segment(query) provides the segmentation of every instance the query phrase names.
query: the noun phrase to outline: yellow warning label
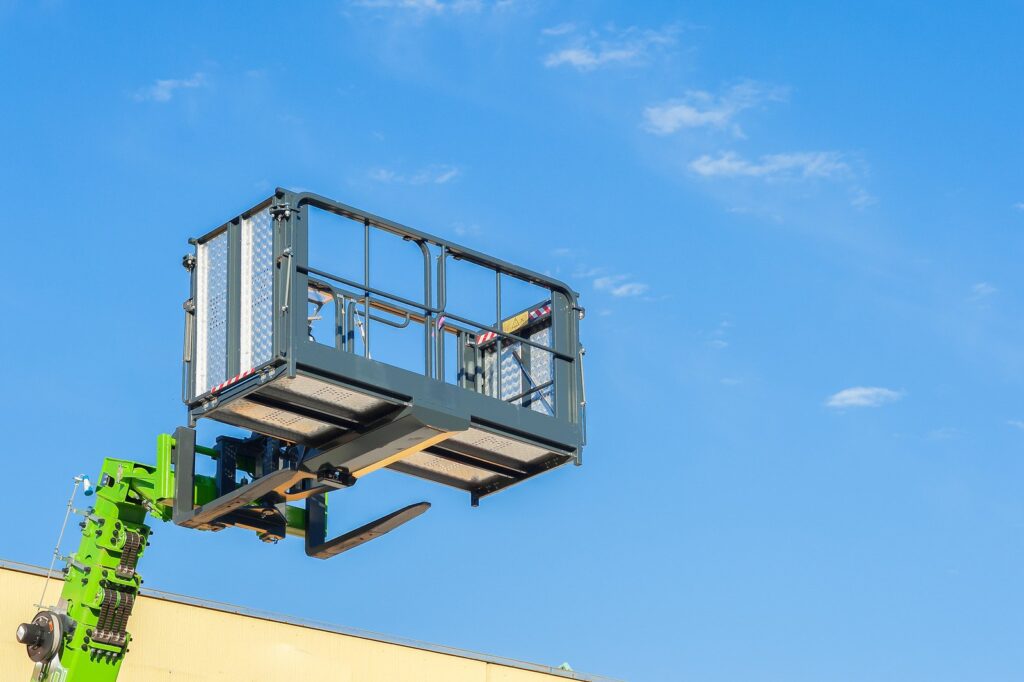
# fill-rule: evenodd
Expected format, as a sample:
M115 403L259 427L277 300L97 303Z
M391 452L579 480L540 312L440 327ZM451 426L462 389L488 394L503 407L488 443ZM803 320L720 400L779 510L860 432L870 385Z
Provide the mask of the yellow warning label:
M512 333L526 325L529 320L529 311L525 311L504 321L502 327L503 332L508 333Z

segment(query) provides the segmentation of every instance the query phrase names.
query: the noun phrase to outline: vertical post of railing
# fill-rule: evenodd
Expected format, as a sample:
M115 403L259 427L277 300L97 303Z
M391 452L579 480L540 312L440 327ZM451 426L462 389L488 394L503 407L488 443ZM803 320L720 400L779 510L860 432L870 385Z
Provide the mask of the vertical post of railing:
M438 309L440 310L439 317L443 317L446 309L446 269L447 247L442 245L440 253L437 258ZM441 324L441 328L435 329L436 337L435 348L437 379L445 382L445 335Z
M345 323L346 326L345 345L348 352L355 353L355 332L356 326L355 321L357 301L353 299L346 302Z
M337 289L332 288L332 295L334 306L335 349L340 350L344 350L345 346L345 331L344 327L345 301L345 297L338 292Z
M578 343L576 339L575 329L576 321L570 317L576 313L572 300L561 291L552 291L551 301L552 311L552 348L564 356L575 357L578 353ZM555 356L553 366L553 404L555 417L574 419L576 406L573 405L575 392L574 383L571 378L574 369L578 371L576 360L568 361Z
M364 219L364 286L363 313L363 331L364 357L370 358L370 326L371 318L370 301L371 299L369 290L370 284L370 232L371 228L369 219Z
M285 309L281 319L284 326L290 330L287 337L288 376L295 377L297 370L298 351L308 337L308 274L299 270L299 265L309 267L309 205L288 207L287 201L278 215L286 235L285 263L287 268L285 275L284 290ZM278 198L290 200L290 196L286 193Z
M430 308L432 307L431 264L429 249L426 243L422 240L417 241L423 255L424 279L424 302L425 306L424 315L424 375L432 378L432 358L433 318Z
M502 400L502 350L504 338L500 332L496 340L496 352L494 365L495 369L495 377L494 382L496 389L495 397ZM495 326L501 332L505 332L502 324L501 288L501 271L495 268L496 284L496 321Z
M457 381L460 388L468 388L466 354L466 333L461 329L456 332L457 352L459 364L457 370Z

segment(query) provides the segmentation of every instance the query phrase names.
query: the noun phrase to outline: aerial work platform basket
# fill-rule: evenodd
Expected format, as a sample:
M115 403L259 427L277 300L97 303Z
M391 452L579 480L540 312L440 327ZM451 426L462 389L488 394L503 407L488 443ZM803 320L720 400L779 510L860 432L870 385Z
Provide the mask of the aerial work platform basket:
M192 424L204 417L241 427L308 449L303 465L324 480L354 479L383 467L468 491L475 505L482 497L570 461L580 462L585 436L585 402L577 294L564 283L326 198L278 189L273 196L193 242L196 250L184 260L191 273L191 295L187 302L183 394ZM265 486L292 500L298 489L294 478Z

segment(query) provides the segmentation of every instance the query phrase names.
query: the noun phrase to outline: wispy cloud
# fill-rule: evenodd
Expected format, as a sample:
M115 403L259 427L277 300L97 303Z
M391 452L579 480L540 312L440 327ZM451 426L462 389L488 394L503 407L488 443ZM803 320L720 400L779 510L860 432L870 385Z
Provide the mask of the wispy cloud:
M138 90L134 93L134 100L141 101L167 102L172 99L177 91L185 89L194 89L206 86L207 82L206 75L200 71L188 78L180 79L159 79L152 84Z
M1014 204L1014 208L1021 211L1024 211L1024 202L1019 202Z
M609 293L613 296L619 298L641 296L649 291L649 285L641 282L635 281L628 275L607 275L598 277L593 280L593 285L596 290Z
M768 102L784 101L788 93L786 88L764 84L747 80L734 85L717 95L701 90L690 90L682 98L647 107L644 111L644 127L650 132L660 135L667 135L685 128L709 128L729 131L736 137L745 137L735 118L742 112Z
M650 300L649 294L650 290L649 284L638 280L630 274L618 273L605 266L594 266L583 261L579 257L579 248L557 247L551 250L551 255L568 261L571 268L571 279L575 281L588 280L596 291L608 294L615 298L643 297L643 300ZM560 272L562 268L556 268L556 272Z
M375 9L389 9L406 10L415 12L440 14L448 12L458 14L470 12L478 12L483 9L485 3L480 0L353 0L350 5L356 7Z
M704 177L751 177L769 180L790 179L832 178L849 174L851 169L838 152L826 151L780 153L764 155L755 160L746 159L733 152L720 152L717 156L703 155L688 164L691 170Z
M576 24L572 22L567 22L543 29L542 28L541 34L547 36L559 36L568 34L576 31Z
M852 387L840 391L830 396L825 403L828 407L840 409L854 407L877 407L887 403L895 402L903 397L903 392L881 387Z
M476 236L482 233L481 227L475 223L460 223L455 223L453 228L456 235L461 237L472 236Z
M417 185L432 184L446 184L457 178L461 173L459 168L449 165L432 165L410 174L402 173L386 168L375 168L368 173L369 179L383 183L396 183Z
M928 432L927 439L937 441L950 440L960 437L962 430L952 427L942 427Z
M1021 430L1024 430L1024 420L1016 419L1007 420L1007 425L1008 425Z
M622 29L610 27L602 31L579 31L574 24L563 24L542 30L543 35L563 38L566 42L562 47L548 53L542 61L547 68L568 67L581 71L591 71L608 65L638 65L644 63L656 49L675 44L677 30L673 27L658 30L633 27Z
M729 331L733 325L731 321L727 319L723 319L708 336L707 341L707 345L718 350L722 350L730 346L730 342L728 338Z
M988 297L997 293L998 289L993 285L987 282L978 282L971 287L972 299L976 300Z
M854 187L851 194L850 205L858 209L865 209L877 203L877 198L861 187Z

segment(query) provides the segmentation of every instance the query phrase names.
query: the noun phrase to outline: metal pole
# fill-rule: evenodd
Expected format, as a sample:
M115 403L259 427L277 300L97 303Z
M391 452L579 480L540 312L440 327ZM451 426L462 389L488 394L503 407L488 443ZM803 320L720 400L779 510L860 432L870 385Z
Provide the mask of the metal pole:
M83 482L87 482L88 478L82 474L74 478L74 483L73 490L68 500L65 515L53 553L50 565L45 576L43 588L39 602L36 606L41 609L46 608L45 601L45 597L54 566L57 560L60 556L60 548L68 520L73 510L73 503L79 487Z
M366 288L364 291L364 331L363 335L364 347L364 356L370 359L370 294L369 290L370 284L370 223L368 219L364 219L364 284Z

